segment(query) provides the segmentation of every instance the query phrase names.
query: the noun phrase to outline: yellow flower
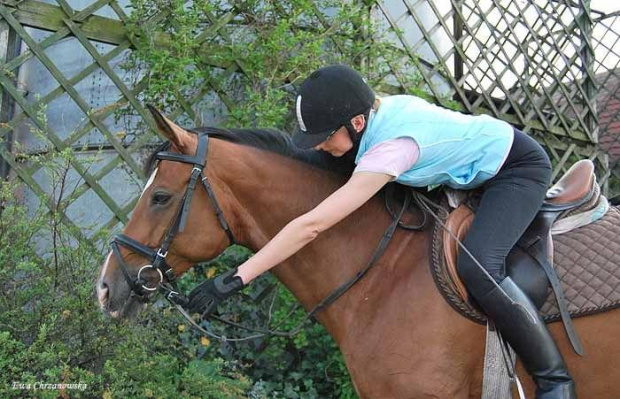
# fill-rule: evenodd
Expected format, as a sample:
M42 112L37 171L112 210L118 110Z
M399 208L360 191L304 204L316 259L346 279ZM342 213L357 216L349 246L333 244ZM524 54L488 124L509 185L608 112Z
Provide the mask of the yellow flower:
M216 273L216 269L213 267L206 270L205 274L208 279L210 279L214 277Z
M68 318L71 314L71 310L67 310L69 309L62 311L62 318Z
M180 332L184 332L185 330L185 325L183 324L179 324L178 327L178 331Z
M201 344L206 347L210 345L210 341L207 337L203 336L202 338L201 336Z

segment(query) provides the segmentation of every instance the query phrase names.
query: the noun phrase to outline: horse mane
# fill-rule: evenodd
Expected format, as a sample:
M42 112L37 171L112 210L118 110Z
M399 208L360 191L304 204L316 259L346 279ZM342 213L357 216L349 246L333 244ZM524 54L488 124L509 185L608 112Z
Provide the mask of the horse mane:
M193 133L201 135L206 134L213 138L221 139L233 143L251 147L275 153L310 165L325 170L344 176L350 176L355 168L353 150L341 157L335 157L326 152L309 149L300 149L294 144L291 136L281 131L274 129L251 129L204 127L187 130ZM171 145L169 140L158 145L148 157L144 169L145 176L151 175L156 162L155 156L158 152L170 150Z

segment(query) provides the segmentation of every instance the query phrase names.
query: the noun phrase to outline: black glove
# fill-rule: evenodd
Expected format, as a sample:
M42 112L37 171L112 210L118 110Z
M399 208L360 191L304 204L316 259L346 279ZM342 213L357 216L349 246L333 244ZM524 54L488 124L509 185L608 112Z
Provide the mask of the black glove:
M201 313L203 318L207 318L215 310L219 303L243 289L244 285L242 279L238 276L234 276L237 271L237 267L209 280L204 281L193 289L189 296L189 302L186 308L192 313Z

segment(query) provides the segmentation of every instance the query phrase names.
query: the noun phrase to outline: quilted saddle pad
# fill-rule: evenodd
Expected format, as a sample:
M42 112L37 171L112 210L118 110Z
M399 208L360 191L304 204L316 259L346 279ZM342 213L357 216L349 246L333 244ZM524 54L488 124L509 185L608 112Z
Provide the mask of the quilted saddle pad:
M620 208L611 206L605 216L596 222L562 234L553 236L554 250L554 267L565 291L569 312L573 318L603 312L620 306ZM486 323L486 316L461 298L455 285L446 270L442 244L442 227L436 222L433 233L431 270L436 284L445 299L455 310L472 320L481 323ZM561 320L555 297L549 287L546 303L541 307L541 313L547 322Z
M600 312L620 306L620 208L611 206L605 216L596 222L567 233L553 236L554 248L554 267L563 285L567 299L569 312L576 317ZM549 321L559 319L559 311L553 296L549 295L541 311Z

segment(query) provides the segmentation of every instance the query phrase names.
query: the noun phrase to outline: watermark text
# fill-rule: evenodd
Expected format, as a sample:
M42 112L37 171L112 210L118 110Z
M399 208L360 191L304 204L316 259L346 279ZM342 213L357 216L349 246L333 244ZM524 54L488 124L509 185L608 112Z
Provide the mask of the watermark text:
M87 389L88 384L82 383L48 383L40 382L28 383L24 383L13 381L11 389L16 390L78 390L83 391Z

